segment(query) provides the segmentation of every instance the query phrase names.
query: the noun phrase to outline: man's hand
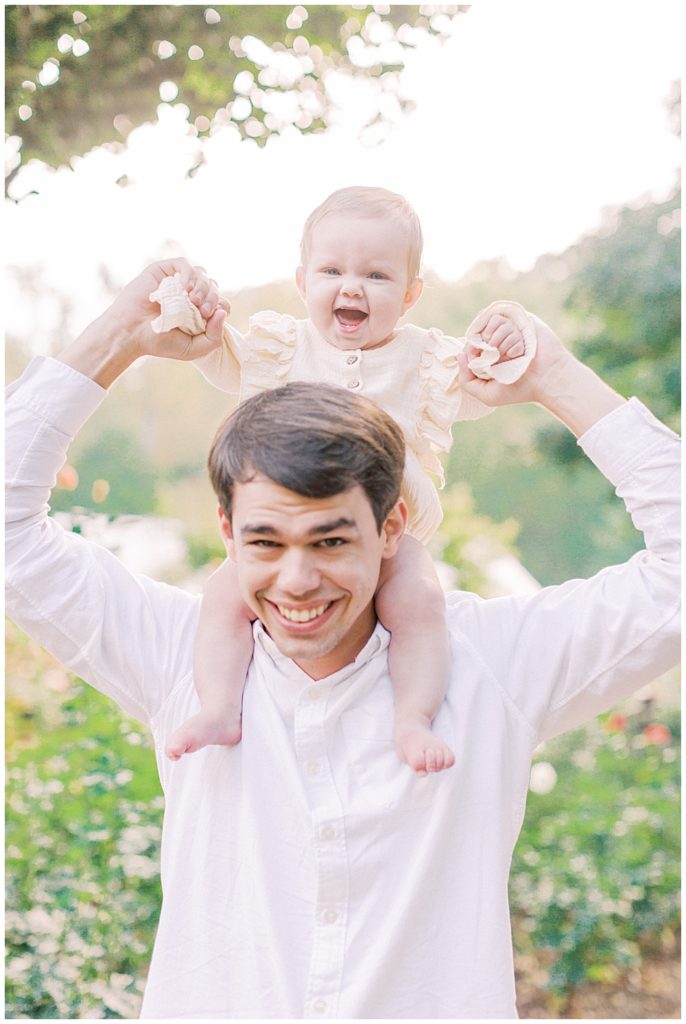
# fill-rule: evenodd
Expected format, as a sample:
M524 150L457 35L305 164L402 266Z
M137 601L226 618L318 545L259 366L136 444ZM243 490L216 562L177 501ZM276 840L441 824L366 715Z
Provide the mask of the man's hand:
M221 342L223 323L230 308L227 301L219 297L216 281L209 278L204 268L192 266L187 260L180 258L154 263L128 284L108 309L82 333L78 339L60 356L61 360L106 387L140 356L151 355L181 360L195 359L217 348ZM159 313L159 306L149 300L150 294L155 291L164 277L179 273L184 286L206 322L205 332L193 337L177 329L159 335L152 330L151 322Z
M537 317L530 314L536 328L536 353L526 372L513 384L501 384L494 380L481 380L472 373L467 364L476 351L469 346L460 358L460 381L463 390L487 405L494 407L517 403L536 402L561 419L578 437L609 411L623 403L624 399L603 382L592 370L581 363L566 349L553 329ZM508 359L520 354L512 331L506 331L501 322L506 318L485 314L481 323L478 317L471 330L503 351L504 346L498 345L498 340L509 341L505 354Z
M230 308L228 303L219 296L216 282L208 277L204 268L191 266L184 258L152 264L124 289L107 312L113 323L123 329L131 343L137 345L138 355L153 355L182 360L195 359L213 350L220 344L224 320ZM159 305L148 300L164 277L180 274L182 284L206 321L206 332L193 337L177 329L159 335L151 329L151 322L159 313Z

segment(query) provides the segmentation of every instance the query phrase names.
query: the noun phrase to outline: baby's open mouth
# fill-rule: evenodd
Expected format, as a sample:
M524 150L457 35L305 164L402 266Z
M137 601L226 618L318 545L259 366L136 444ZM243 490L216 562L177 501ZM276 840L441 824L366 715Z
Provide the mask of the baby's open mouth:
M338 308L334 312L335 317L341 327L348 330L357 328L368 318L368 314L362 310L342 308Z

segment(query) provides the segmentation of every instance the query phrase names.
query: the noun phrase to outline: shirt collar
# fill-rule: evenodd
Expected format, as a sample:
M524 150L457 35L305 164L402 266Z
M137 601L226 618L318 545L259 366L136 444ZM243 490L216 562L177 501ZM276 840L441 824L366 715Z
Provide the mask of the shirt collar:
M367 664L386 651L390 641L390 634L378 621L370 638L354 660L329 676L317 681L312 680L296 663L281 652L266 631L258 618L253 624L253 630L256 652L261 651L271 663L271 668L276 670L281 679L278 685L282 688L284 677L291 682L293 690L298 692L307 687L314 685L329 689L342 683L358 672ZM276 674L268 669L266 673L268 679Z

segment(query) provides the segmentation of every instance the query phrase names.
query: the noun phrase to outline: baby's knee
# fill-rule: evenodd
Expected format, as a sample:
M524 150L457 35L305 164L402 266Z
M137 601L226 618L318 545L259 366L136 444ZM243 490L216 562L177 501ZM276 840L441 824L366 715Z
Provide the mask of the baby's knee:
M423 620L428 617L434 619L440 617L445 617L445 595L441 586L437 579L432 579L422 576L417 582L412 594L407 594L410 604Z
M410 582L397 579L390 581L379 589L376 596L376 607L378 615L384 625L388 622L413 625L430 624L445 620L445 596L439 582L423 576L419 576Z

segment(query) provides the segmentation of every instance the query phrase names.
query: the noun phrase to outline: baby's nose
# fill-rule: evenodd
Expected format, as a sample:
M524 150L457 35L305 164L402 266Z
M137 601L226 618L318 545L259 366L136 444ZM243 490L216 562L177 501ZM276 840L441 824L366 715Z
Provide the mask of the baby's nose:
M352 275L348 275L341 281L341 294L348 296L361 295L361 286L360 279Z

